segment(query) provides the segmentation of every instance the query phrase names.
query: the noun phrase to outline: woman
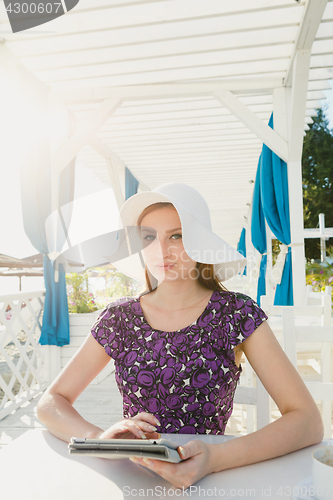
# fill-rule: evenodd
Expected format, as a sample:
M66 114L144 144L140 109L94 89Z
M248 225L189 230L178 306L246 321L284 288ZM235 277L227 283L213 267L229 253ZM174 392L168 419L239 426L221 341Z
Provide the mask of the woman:
M323 437L323 427L319 411L298 373L285 355L266 321L267 317L255 302L245 295L227 291L220 282L237 274L245 265L245 259L212 231L208 206L197 191L183 184L173 183L163 185L151 192L138 194L127 200L120 213L124 226L138 226L143 255L134 254L114 265L130 276L147 280L147 292L137 298L124 298L111 303L103 310L82 347L42 397L38 405L38 416L54 435L68 442L73 437L126 438L156 438L160 433L200 433L223 434L232 410L234 392L241 372L240 356L245 355L282 414L281 418L256 432L214 446L195 440L177 449L185 461L178 464L136 458L132 461L152 469L177 487L187 487L209 473L266 460L320 442ZM111 356L115 360L116 380L124 401L124 420L104 431L84 420L72 406L77 397L109 361ZM143 268L139 263L143 256Z

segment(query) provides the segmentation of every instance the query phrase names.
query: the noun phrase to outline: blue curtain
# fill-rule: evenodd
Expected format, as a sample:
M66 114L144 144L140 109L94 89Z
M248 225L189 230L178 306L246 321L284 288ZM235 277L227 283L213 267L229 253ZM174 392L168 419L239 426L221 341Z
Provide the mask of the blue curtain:
M46 292L45 297L42 328L40 343L44 345L56 345L60 346L69 344L69 319L66 286L65 273L59 271L59 280L55 283L52 263L46 254L49 252L45 231L45 223L51 212L51 169L44 165L35 165L31 168L24 164L20 170L21 184L21 192L23 216L24 229L32 244L40 253L44 254L43 261L44 276ZM67 167L60 177L60 190L64 199L66 192L69 199L72 195L74 188L74 164Z
M246 258L246 230L247 229L243 228L237 245L237 251L241 254ZM246 265L243 272L243 275L246 275L247 273Z
M125 171L125 198L126 200L132 196L137 193L138 189L139 183L128 168L126 166Z
M45 297L42 330L40 340L41 345L55 345L60 346L69 344L69 319L65 275L63 269L59 268L59 281L55 282L53 265L48 257L49 249L46 234L45 224L51 213L51 154L47 127L43 127L41 119L41 125L27 131L30 138L22 148L22 153L20 171L21 197L22 201L23 223L25 231L32 244L40 253L44 254L43 261L44 276L46 292ZM63 171L59 177L59 206L67 204L74 199L75 159ZM46 103L45 96L33 91L29 96L33 105L33 110L36 115L45 116ZM70 135L74 130L76 125L72 122L69 129ZM69 224L68 217L66 223Z
M268 225L273 233L279 241L286 245L290 245L291 241L290 228L288 180L287 164L264 144L262 151L262 166L260 174L260 183L262 206L264 215ZM277 286L274 301L274 305L293 305L292 263L292 258L291 249L289 246L284 266L281 283ZM269 125L273 130L273 113L269 121Z
M267 263L267 245L266 234L265 219L262 204L261 176L262 166L262 152L259 159L254 188L252 206L251 229L251 241L258 252L262 255L261 260L260 267L257 290L257 302L260 306L260 300L261 296L266 294L266 280L265 282Z

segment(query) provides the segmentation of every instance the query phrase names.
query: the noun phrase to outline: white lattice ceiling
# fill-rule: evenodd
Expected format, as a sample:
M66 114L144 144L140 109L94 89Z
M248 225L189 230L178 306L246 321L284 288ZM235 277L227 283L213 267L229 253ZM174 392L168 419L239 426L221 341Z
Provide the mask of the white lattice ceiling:
M291 0L240 0L233 2L222 0L93 0L80 0L79 4L67 14L43 26L12 35L2 0L0 4L0 34L5 45L32 74L52 89L53 98L64 102L79 120L87 120L102 101L103 90L115 87L193 82L233 82L230 90L266 124L273 109L273 88L282 87L289 78L296 47L303 29L302 22L307 2ZM198 189L209 202L215 231L232 244L236 246L251 200L256 169L262 144L258 138L215 98L202 92L196 95L154 98L146 97L124 102L96 134L123 162L142 183L151 189L164 182L178 181L187 183ZM323 90L330 88L327 82L333 76L333 2L328 2L312 47L305 121L305 130L324 96ZM92 169L103 182L111 183L104 158L89 146L84 146L78 156L78 161Z

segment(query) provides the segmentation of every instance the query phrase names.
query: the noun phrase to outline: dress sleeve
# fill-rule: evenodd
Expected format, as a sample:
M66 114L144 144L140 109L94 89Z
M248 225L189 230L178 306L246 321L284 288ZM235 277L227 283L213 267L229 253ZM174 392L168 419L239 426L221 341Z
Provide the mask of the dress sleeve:
M241 293L235 293L234 299L231 302L229 339L232 346L237 346L243 342L247 338L259 327L262 322L268 319L267 315L265 313L253 299L246 295Z
M121 313L117 307L119 300L111 303L103 309L97 318L91 329L91 334L95 339L105 350L110 357L114 357L112 355L115 341L116 343L120 332L119 321Z

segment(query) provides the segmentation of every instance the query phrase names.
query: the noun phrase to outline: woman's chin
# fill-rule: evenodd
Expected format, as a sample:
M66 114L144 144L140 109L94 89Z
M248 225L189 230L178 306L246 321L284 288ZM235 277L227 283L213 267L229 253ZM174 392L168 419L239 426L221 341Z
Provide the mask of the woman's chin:
M168 269L160 268L155 268L149 272L151 272L151 273L159 283L166 281L171 281L178 280L179 278L178 272L173 267Z

